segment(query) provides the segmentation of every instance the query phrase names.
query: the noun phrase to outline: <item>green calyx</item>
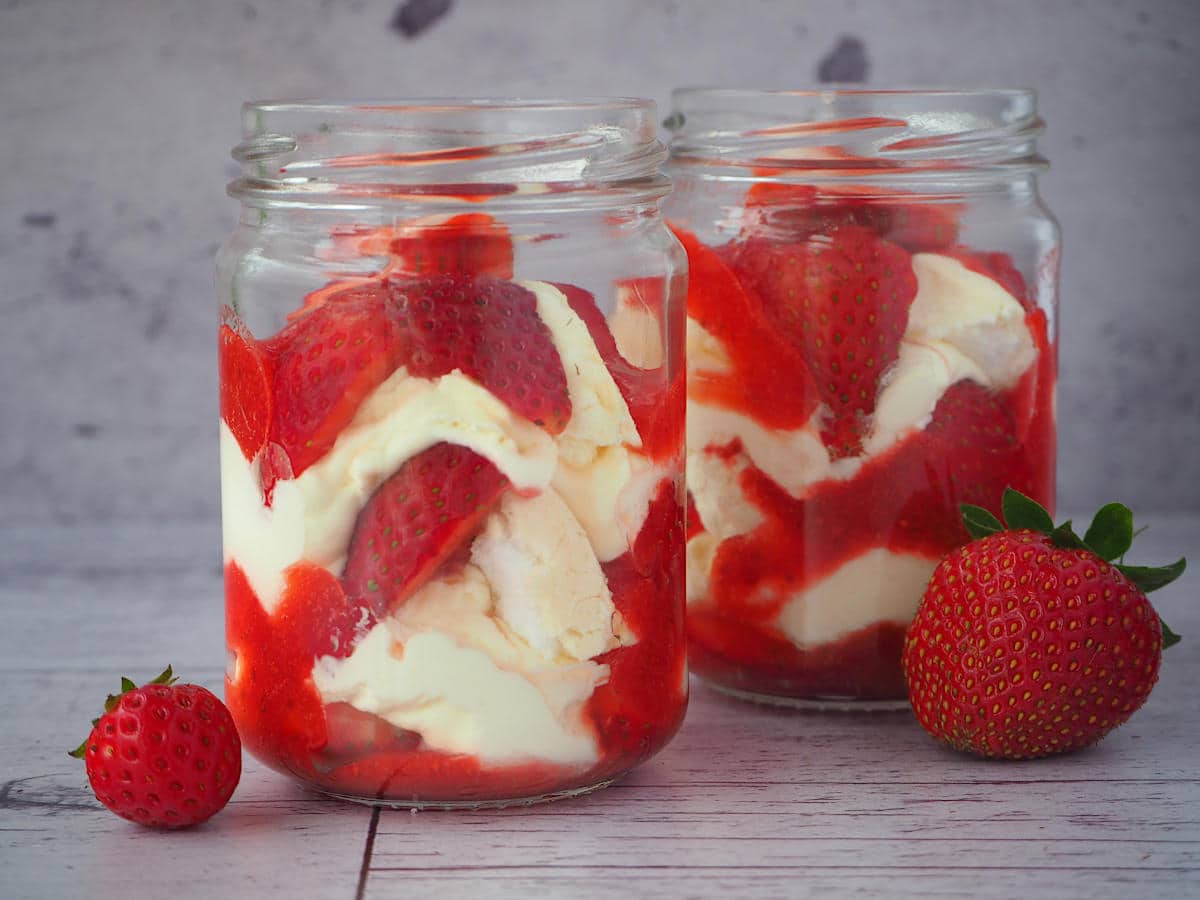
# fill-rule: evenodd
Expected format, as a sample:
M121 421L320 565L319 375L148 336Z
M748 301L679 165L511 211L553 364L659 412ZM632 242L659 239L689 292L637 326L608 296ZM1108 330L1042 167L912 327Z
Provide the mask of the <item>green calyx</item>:
M104 709L105 713L112 712L118 705L122 696L126 693L137 688L136 684L127 677L121 677L121 691L116 694L109 694L106 698ZM173 675L172 668L169 664L165 670L152 680L147 682L147 686L152 685L172 685L179 679ZM86 753L87 739L76 748L67 752L69 756L79 759L83 759ZM92 720L93 729L100 721L99 717Z
M1186 569L1186 558L1181 558L1169 566L1155 567L1125 565L1124 558L1139 531L1134 531L1132 511L1121 503L1107 503L1096 514L1082 539L1077 535L1069 521L1056 526L1047 510L1033 499L1010 487L1005 490L1001 503L1003 522L987 509L969 504L961 504L960 508L967 531L976 540L1007 530L1032 530L1050 536L1054 544L1060 548L1085 550L1109 562L1144 593L1154 591L1176 580ZM1159 618L1163 633L1163 648L1169 647L1180 641L1180 637Z

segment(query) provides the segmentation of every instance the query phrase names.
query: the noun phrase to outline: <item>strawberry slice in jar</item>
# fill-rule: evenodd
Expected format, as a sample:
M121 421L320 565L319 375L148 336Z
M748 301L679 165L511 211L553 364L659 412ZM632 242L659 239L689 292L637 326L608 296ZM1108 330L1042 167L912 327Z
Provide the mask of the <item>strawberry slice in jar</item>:
M1038 122L1028 92L825 92L677 91L672 173L678 187L667 214L689 256L687 478L692 509L687 538L688 635L693 669L719 689L771 703L903 707L906 694L899 660L905 632L938 558L967 540L958 506L967 502L996 510L1007 486L1049 503L1053 502L1056 227L1038 203L1033 179L1041 160L1024 155ZM983 144L976 138L1003 122L1012 140Z

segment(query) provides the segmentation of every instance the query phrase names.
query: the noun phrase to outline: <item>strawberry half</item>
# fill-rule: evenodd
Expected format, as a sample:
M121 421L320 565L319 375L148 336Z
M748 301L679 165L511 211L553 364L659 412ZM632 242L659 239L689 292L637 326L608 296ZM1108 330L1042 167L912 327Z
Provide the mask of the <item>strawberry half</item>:
M324 302L288 325L265 343L275 359L274 403L275 415L271 438L281 446L291 463L293 474L298 476L332 447L340 431L350 422L365 398L394 371L402 352L402 337L388 311L387 295L379 282L353 287L327 297Z
M563 366L548 329L538 315L536 298L530 291L514 283L485 276L443 275L419 280L386 279L384 283L392 322L405 338L404 364L413 376L433 378L458 370L474 379L514 411L555 435L563 431L572 414Z
M231 308L226 307L222 310L219 343L220 414L230 429L247 459L252 460L266 444L271 424L273 409L272 366L269 358Z
M398 606L422 585L462 544L472 537L509 482L490 461L467 448L441 442L406 461L397 472L380 486L359 515L351 541L343 582L350 599L362 599L381 615Z
M873 413L881 375L895 362L917 286L908 252L863 228L846 226L829 235L787 245L751 240L740 245L731 263L738 278L761 298L765 316L785 339L798 348L831 415L821 436L835 458L859 454L867 418Z

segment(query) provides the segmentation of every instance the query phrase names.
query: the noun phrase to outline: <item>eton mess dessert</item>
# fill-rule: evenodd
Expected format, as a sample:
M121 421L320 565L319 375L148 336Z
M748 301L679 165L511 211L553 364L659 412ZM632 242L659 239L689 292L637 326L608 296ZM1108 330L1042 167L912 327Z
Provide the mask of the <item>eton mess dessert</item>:
M376 228L340 228L327 243L330 258L371 257L381 262L371 275L338 278L303 298L276 333L252 336L233 307L225 307L220 328L221 411L220 444L228 647L227 699L246 745L259 759L326 792L358 799L447 805L537 798L603 784L657 750L678 728L686 703L683 603L684 536L682 318L671 328L663 280L640 279L619 283L607 304L574 285L513 280L513 243L506 228L485 214L467 214ZM680 347L667 347L664 335L676 333Z
M956 209L889 193L762 182L754 184L735 217L737 236L705 244L681 221L674 225L690 259L687 323L688 636L691 667L721 688L777 701L898 700L906 697L900 661L904 633L940 556L967 540L958 505L967 502L998 512L1003 489L1010 486L1048 505L1053 498L1055 352L1047 319L1009 256L960 245Z

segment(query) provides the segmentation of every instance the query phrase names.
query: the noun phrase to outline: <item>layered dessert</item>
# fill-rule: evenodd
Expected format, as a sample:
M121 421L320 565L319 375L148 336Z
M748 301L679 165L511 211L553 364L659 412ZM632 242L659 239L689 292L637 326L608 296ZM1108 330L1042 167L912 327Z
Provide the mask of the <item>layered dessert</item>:
M960 244L956 209L894 195L764 183L755 184L734 216L735 238L703 241L681 221L674 225L690 263L687 330L688 634L692 669L720 686L765 698L880 701L905 697L900 661L902 637L940 555L967 540L958 505L964 501L996 510L1005 486L1013 486L1049 506L1053 498L1055 354L1047 319L1009 256Z
M260 760L329 792L364 799L450 804L529 799L601 784L655 752L678 727L687 700L683 617L683 371L668 369L664 285L649 279L615 284L607 318L593 294L573 285L513 280L513 245L506 230L486 215L473 214L372 229L339 229L325 247L329 259L370 258L379 262L371 274L337 279L302 298L276 334L252 336L231 307L221 323L221 479L230 666L225 691L246 745Z

